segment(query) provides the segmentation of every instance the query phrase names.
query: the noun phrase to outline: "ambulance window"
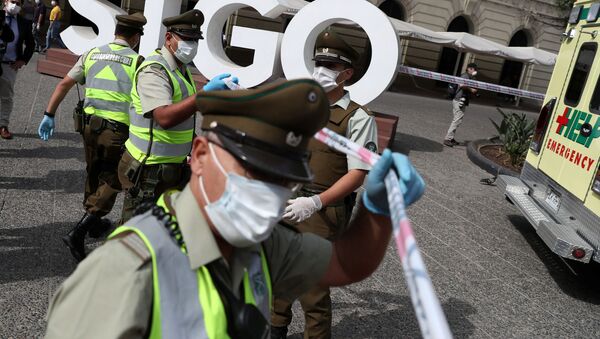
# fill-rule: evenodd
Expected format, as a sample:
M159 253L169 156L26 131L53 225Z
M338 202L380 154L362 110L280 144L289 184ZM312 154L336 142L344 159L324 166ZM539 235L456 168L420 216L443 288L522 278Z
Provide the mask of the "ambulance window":
M597 48L597 43L584 43L581 48L569 82L564 101L566 105L572 106L576 106L579 102L586 83L589 72L593 63Z
M600 78L599 78L596 84L596 85L590 104L590 108L589 106L590 111L596 114L600 114Z

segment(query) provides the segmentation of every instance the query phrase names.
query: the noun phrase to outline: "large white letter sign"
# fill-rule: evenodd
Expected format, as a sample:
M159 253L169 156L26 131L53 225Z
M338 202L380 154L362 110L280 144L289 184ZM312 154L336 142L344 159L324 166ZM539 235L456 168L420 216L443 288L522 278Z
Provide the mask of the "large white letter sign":
M60 35L67 48L74 53L79 55L90 49L106 44L114 40L114 32L116 25L116 15L123 14L127 14L124 10L114 5L106 0L70 0L71 7L77 12L94 23L98 28L99 32L97 36L90 27L76 26L71 26L64 30Z
M254 49L255 53L253 64L247 67L242 67L234 63L226 56L222 43L223 35L222 31L227 19L238 9L249 6L255 9L264 17L275 18L282 14L288 7L281 5L278 0L200 0L195 7L202 11L205 17L205 21L202 27L204 39L199 41L198 54L194 60L194 64L205 77L210 78L222 73L230 73L240 77L240 85L247 87L253 87L266 81L275 73L279 64L279 50L282 34L268 31L241 27L234 27L232 34L232 46Z
M313 55L317 36L327 27L334 23L345 19L353 21L362 27L369 37L372 47L372 57L368 70L361 80L348 88L354 101L364 105L375 99L388 88L396 75L396 69L399 59L399 39L388 17L380 10L369 2L364 0L319 0L311 3L302 8L289 24L282 42L281 51L281 59L284 73L288 79L310 77L314 68Z
M141 40L140 45L140 54L146 56L150 55L154 50L164 44L164 37L166 32L166 28L162 23L163 18L179 15L181 7L181 0L145 0L144 14L147 19L147 23L144 27L144 35Z

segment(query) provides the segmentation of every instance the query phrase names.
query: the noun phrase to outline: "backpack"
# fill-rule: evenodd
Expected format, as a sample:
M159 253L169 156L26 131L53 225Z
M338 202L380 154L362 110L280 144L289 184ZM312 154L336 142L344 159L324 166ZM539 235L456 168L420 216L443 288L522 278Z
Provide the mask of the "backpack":
M447 89L447 99L452 100L455 98L458 90L458 84L455 84L449 83Z

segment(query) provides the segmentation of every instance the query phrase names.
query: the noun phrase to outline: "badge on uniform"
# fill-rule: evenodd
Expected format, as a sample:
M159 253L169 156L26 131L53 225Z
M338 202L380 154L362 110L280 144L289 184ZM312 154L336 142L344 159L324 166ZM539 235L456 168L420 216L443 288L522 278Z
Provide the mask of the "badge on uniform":
M375 143L371 141L372 142L368 142L365 146L365 148L372 152L377 153L377 147Z

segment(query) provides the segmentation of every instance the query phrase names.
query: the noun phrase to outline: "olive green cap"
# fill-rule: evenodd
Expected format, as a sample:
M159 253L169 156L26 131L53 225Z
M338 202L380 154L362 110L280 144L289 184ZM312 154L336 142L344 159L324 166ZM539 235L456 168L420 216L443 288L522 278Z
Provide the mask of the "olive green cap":
M320 34L317 39L316 44L315 55L313 60L318 61L333 62L353 65L357 62L359 55L357 51L353 48L336 33L332 30L328 29Z
M135 28L140 30L140 32L143 32L143 26L148 22L144 15L140 12L135 13L130 15L117 15L116 17L118 26L121 26Z
M164 26L166 26L168 31L176 34L182 37L192 39L203 39L201 27L204 21L204 16L200 10L194 9L176 16L165 18L162 22Z
M270 176L295 182L312 182L313 175L309 167L309 153L307 149L309 142L316 132L326 126L330 115L328 99L322 87L312 79L300 79L269 84L250 90L200 92L197 96L196 104L203 117L202 130L211 131L218 135L223 147L246 166Z

